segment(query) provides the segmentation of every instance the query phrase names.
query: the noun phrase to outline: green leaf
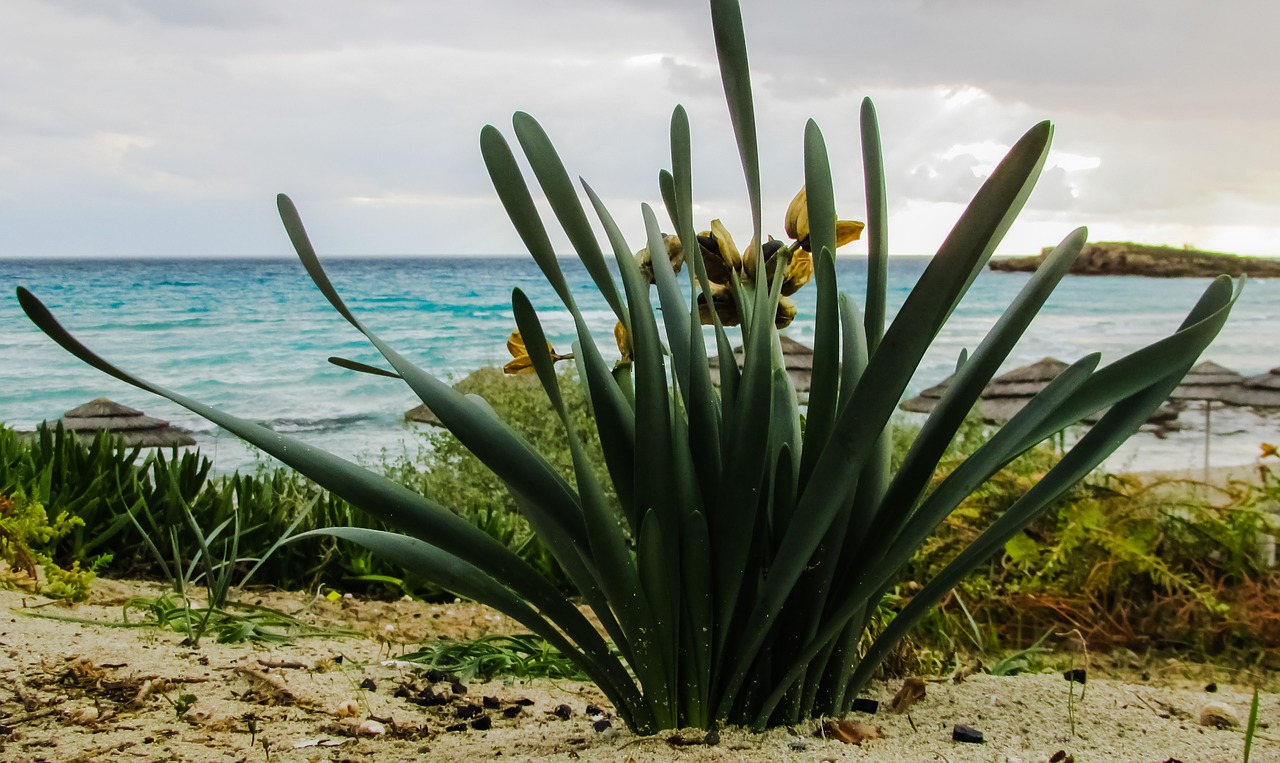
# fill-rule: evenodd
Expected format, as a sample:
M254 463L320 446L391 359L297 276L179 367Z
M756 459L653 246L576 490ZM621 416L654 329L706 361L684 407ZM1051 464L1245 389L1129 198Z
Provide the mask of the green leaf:
M218 425L314 480L317 484L385 522L416 536L506 582L520 595L552 618L598 665L593 677L603 690L623 706L633 708L638 701L634 686L592 626L557 590L506 547L459 517L400 485L338 457L129 374L96 355L67 332L36 297L20 286L17 295L24 312L42 331L78 359L119 380L168 399Z
M557 218L596 286L619 320L627 325L627 311L603 256L569 176L545 131L533 117L523 112L517 112L513 119L515 133L545 194Z
M552 520L579 543L586 541L578 499L561 476L522 438L502 422L481 409L459 392L409 362L366 327L351 313L329 280L308 238L296 209L287 196L280 195L277 200L280 214L301 261L314 282L336 311L372 343L406 383L460 441L514 490L534 499Z
M1047 153L1051 128L1044 122L1022 138L990 176L910 295L867 367L845 409L841 413L796 510L796 518L780 546L777 558L751 618L737 670L745 671L761 642L760 623L775 617L837 512L854 498L846 473L862 471L921 357L971 279L982 266L1028 193Z
M1081 252L1088 233L1081 227L1071 234L1047 256L979 346L958 368L944 395L926 421L893 480L885 503L893 512L876 518L872 530L859 529L870 537L892 535L905 522L932 476L939 461L985 387L998 370L1046 300Z
M861 105L860 116L864 181L867 211L866 230L868 241L868 256L865 319L868 345L872 353L877 348L884 331L887 290L888 232L888 210L880 134L875 108L870 98L864 98Z
M753 223L753 238L761 241L761 189L756 128L745 37L740 9L736 0L711 0L712 24L723 85L745 177Z
M481 132L480 142L482 155L492 182L507 213L523 242L549 283L567 308L574 304L573 297L557 261L553 247L513 153L506 140L494 126L486 125Z
M400 375L397 373L359 362L335 356L328 357L328 362L339 367L371 375L400 379Z

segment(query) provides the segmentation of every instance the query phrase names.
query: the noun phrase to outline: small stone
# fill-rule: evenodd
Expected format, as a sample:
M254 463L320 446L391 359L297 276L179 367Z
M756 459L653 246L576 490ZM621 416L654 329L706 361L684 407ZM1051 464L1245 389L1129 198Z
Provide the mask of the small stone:
M444 672L437 669L430 669L426 671L425 676L426 680L431 683L438 683L443 681L446 677Z
M483 709L480 705L472 704L467 704L456 708L454 713L456 718L461 719L467 719L474 718L482 714Z
M596 732L601 733L611 728L611 722L605 718L594 722L593 727Z
M714 746L720 744L720 735L718 730L713 728L707 732L703 740L705 745L710 746Z
M1064 679L1068 681L1078 683L1083 685L1086 683L1087 673L1085 669L1073 669L1064 672L1063 675Z
M484 696L482 699L482 705L487 709L498 709L501 705L501 701L498 697L492 696Z
M451 690L454 695L465 695L468 691L468 687L459 681L455 680L451 683Z
M463 732L468 729L468 725L465 721L461 723L457 723L446 727L446 732Z
M1204 726L1222 729L1238 727L1240 723L1239 718L1233 708L1223 702L1215 700L1207 703L1201 707L1199 715L1199 723Z
M377 688L376 682L371 678L365 678L360 683L360 688L371 692L376 692Z
M597 716L605 714L603 710L599 707L593 704L588 704L585 709L585 713L589 716Z
M952 737L953 741L968 743L980 744L984 743L984 737L982 732L966 725L957 724L953 728L953 732Z
M808 749L808 745L802 741L793 741L789 743L789 748L793 751L802 752Z
M486 715L475 719L470 724L472 729L483 731L491 729L492 725L492 719Z
M1218 685L1215 683L1210 683L1205 686L1205 691L1209 693L1216 693L1218 690Z
M860 697L854 700L851 707L851 711L865 713L875 715L878 710L878 701L870 698Z
M551 713L563 720L568 720L573 714L572 708L566 704L560 704Z
M507 718L514 718L520 715L523 711L523 707L519 705L514 705L503 710L503 715Z
M429 688L424 688L415 696L407 697L411 703L421 706L428 707L440 706L445 704L449 701L444 693L438 693Z
M385 734L386 730L385 726L380 722L372 720L363 720L357 728L357 734L364 736L375 736Z
M67 713L67 718L73 723L81 725L89 725L98 721L100 717L100 713L96 707L87 707L74 710Z

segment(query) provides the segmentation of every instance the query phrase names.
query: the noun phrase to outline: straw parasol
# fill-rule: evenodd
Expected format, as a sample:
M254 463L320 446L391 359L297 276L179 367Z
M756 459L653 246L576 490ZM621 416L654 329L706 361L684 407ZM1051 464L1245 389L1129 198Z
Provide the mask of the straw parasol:
M1205 426L1204 459L1205 481L1209 482L1210 449L1211 435L1211 414L1213 403L1218 401L1228 402L1234 391L1240 388L1245 378L1240 374L1210 361L1205 361L1192 368L1170 395L1171 400L1181 400L1202 401L1204 405Z
M1069 367L1067 363L1051 357L1046 357L1034 363L1017 368L994 378L984 387L975 406L976 414L986 422L998 424L1007 422L1054 379ZM901 403L899 407L907 412L931 413L953 380L953 374L938 384L924 390L917 396ZM1163 406L1153 414L1150 421L1157 423L1165 422L1176 418L1177 410ZM1085 417L1084 421L1088 423L1096 422L1104 411L1100 411Z
M806 402L811 385L813 364L813 350L799 342L783 335L780 340L785 367L802 403ZM718 386L720 382L719 363L719 356L713 352L708 359L712 383ZM741 369L745 354L742 346L734 349L736 363Z
M142 447L175 447L195 445L196 441L185 432L171 425L166 421L144 415L141 411L127 407L105 398L99 398L65 412L59 423L66 429L82 437L92 437L101 431L107 431L115 435L127 446Z
M1068 364L1050 357L1046 357L1035 363L1015 369L991 380L984 388L975 406L976 411L983 420L994 423L1002 423L1008 421L1053 380L1067 368ZM919 395L900 404L901 409L912 412L929 413L935 408L953 380L954 373L938 384L924 390Z
M1225 392L1221 400L1229 404L1259 408L1280 408L1280 366L1266 373L1244 379L1239 386L1230 389Z

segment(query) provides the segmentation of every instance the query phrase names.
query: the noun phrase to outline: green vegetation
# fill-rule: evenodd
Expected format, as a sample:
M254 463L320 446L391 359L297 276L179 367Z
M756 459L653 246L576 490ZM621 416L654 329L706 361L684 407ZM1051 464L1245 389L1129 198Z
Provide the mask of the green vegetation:
M870 276L862 315L835 283L834 248L859 224L836 220L832 179L823 136L811 121L805 134L805 188L786 214L787 241L752 244L742 255L713 220L712 235L698 236L693 214L690 133L683 108L671 119L672 169L659 177L674 235L664 237L653 209L643 207L652 283L596 195L586 190L615 256L623 287L616 283L570 177L537 121L517 113L514 131L545 198L616 318L621 360L604 360L565 280L515 155L498 129L482 130L482 153L505 209L574 322L578 338L572 353L594 416L607 478L601 479L575 427L554 353L527 296L514 292L516 366L532 367L561 423L574 469L570 480L482 401L464 396L405 360L358 320L329 282L291 201L280 196L279 211L300 258L331 305L373 343L392 367L466 447L502 479L518 508L609 638L526 559L460 515L390 479L131 375L74 340L31 293L18 289L24 311L45 333L89 365L207 417L404 534L347 526L320 531L358 544L514 618L569 659L610 698L620 718L638 732L730 722L759 728L844 712L902 638L974 570L1000 551L1111 453L1163 401L1220 329L1236 296L1228 278L1213 282L1176 333L1101 370L1097 354L1077 362L937 483L933 478L973 403L1085 243L1083 230L1070 234L1031 278L989 335L960 362L949 391L911 444L897 469L891 468L893 410L920 361L1028 196L1048 153L1052 129L1046 122L1028 131L987 179L891 324L885 325L886 206L878 124L870 102L863 102L862 131L870 239ZM1006 465L1064 428L1101 409L1109 409L1076 445L956 548L954 558L926 576L891 618L882 617L882 602L936 528ZM730 112L751 202L752 241L763 242L759 161L741 15L734 0L712 0L713 25ZM816 276L815 352L806 426L781 357L778 331L795 313L788 294ZM712 326L722 386L711 386L703 324ZM739 325L746 358L739 373L725 326ZM662 308L659 321L649 297L655 283ZM675 275L687 263L687 287Z
M0 526L0 546L11 569L29 573L44 565L45 593L75 600L83 599L93 575L109 563L112 575L164 579L179 593L185 583L214 582L213 590L228 590L232 575L243 576L252 568L257 581L296 591L324 586L367 596L392 591L433 599L454 597L433 583L411 574L349 541L320 535L284 545L283 539L305 531L332 526L387 527L289 469L275 468L221 478L209 477L210 463L197 452L153 451L144 456L102 434L86 442L58 428L41 427L29 440L0 425L0 499L8 507ZM416 490L439 484L436 495L456 494L459 515L515 550L541 573L555 579L559 572L505 493L450 436L437 430L430 434L416 461L401 459L378 467ZM557 419L539 390L515 383L494 371L478 374L469 389L486 397L533 433L542 430L548 452L568 452L566 445L554 443ZM236 543L234 558L220 560L209 578L202 549L209 543L203 528L221 528L217 540ZM47 527L46 512L56 520Z
M524 561L566 591L573 590L561 569L520 512L515 498L500 478L447 429L433 428L427 432L416 456L392 459L375 466L396 481L451 510L515 552ZM565 480L574 479L573 455L559 417L534 376L504 374L497 368L480 368L457 383L454 388L463 394L479 396ZM559 374L566 412L575 437L581 442L589 469L603 485L608 485L608 472L587 398L569 368ZM604 499L617 509L617 496L606 486Z
M24 492L18 491L9 495L0 493L0 560L7 564L9 575L0 582L13 585L26 585L49 597L71 601L80 601L87 597L90 585L100 567L109 562L111 557L104 555L94 560L86 569L82 569L79 560L66 567L61 567L43 550L64 537L75 528L83 525L83 520L60 511L51 523L45 508L39 501L31 499ZM39 579L43 571L43 582Z
M488 681L496 676L509 676L519 678L546 678L576 680L586 680L587 676L571 661L544 640L532 634L501 635L497 634L466 641L440 639L425 645L419 650L400 656L401 660L419 662L433 668L454 673L465 683L475 677Z

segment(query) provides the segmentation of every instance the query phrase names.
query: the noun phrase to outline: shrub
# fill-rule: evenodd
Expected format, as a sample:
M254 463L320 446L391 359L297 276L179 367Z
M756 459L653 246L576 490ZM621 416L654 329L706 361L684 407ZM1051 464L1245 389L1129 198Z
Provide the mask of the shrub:
M88 569L81 569L79 561L64 569L55 563L48 552L51 547L75 528L84 524L81 520L61 512L50 521L44 505L19 491L10 495L0 494L0 560L8 565L10 573L7 580L15 584L29 586L52 598L77 601L87 598L89 587L99 567L109 561L109 557L101 557ZM39 581L43 571L44 582Z

